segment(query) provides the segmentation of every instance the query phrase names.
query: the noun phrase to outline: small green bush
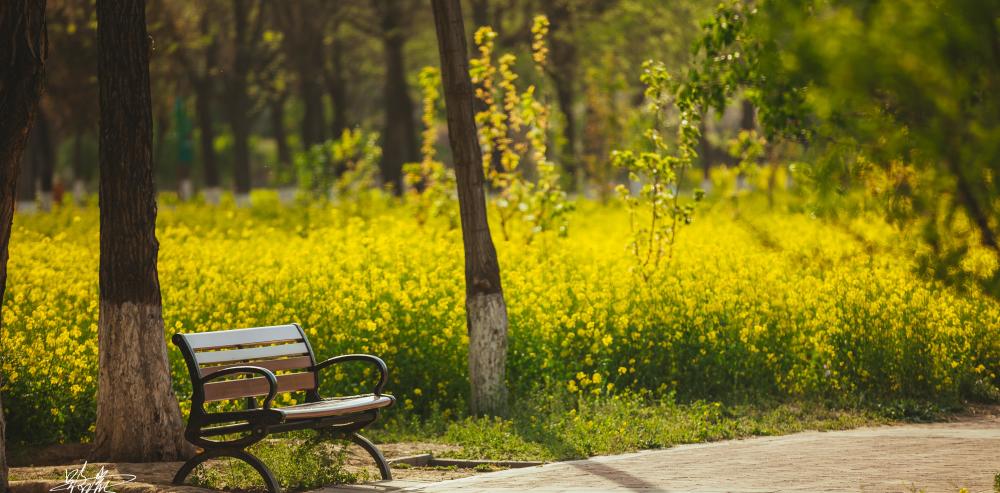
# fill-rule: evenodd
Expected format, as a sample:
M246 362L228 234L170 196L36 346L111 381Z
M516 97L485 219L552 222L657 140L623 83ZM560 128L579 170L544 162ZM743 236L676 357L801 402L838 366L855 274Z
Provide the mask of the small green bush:
M247 450L262 460L271 470L284 490L297 491L312 489L331 484L349 484L368 480L368 474L348 472L345 468L347 450L345 445L338 446L315 437L304 439L299 438L266 440L252 446ZM242 461L234 459L226 459L198 467L191 477L191 482L198 486L219 490L266 491L264 483L257 471Z

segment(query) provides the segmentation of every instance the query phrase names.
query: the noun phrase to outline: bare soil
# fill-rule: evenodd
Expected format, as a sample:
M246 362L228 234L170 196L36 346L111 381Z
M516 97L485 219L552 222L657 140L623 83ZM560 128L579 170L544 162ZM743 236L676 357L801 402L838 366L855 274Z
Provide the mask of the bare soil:
M21 450L10 470L12 493L39 493L46 492L63 481L68 470L80 468L90 451L90 444L68 444L43 447L30 450ZM180 467L182 462L136 463L114 463L94 462L87 465L87 472L99 470L102 466L111 474L134 474L137 480L123 487L115 488L116 493L134 493L155 491L189 493L208 493L212 490L191 486L175 486L171 484L173 476ZM434 482L465 477L478 474L472 469L421 467L393 468L394 479L404 481ZM379 445L385 456L390 459L397 457L429 453L438 457L461 447L437 443L410 442L383 444ZM369 478L379 479L379 471L366 452L357 445L351 444L348 448L347 468L353 472L366 471ZM219 465L214 461L209 461L208 465Z

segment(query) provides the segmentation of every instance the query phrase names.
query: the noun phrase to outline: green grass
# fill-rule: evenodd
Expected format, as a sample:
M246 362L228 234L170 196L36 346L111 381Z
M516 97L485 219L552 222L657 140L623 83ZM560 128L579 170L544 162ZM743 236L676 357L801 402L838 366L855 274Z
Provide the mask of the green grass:
M346 448L343 444L320 440L309 434L302 434L305 438L266 440L252 446L247 450L262 460L273 473L284 491L302 491L332 484L349 484L372 479L362 472L356 473L345 470ZM233 459L224 459L208 465L199 466L190 477L190 482L195 485L212 489L232 491L265 491L264 482L258 473L244 462Z
M927 420L937 416L931 408L912 409L905 403L860 409L837 409L814 403L781 403L746 405L727 405L715 402L678 403L672 397L659 400L637 397L625 397L575 400L567 396L543 398L519 408L507 419L496 418L432 419L417 421L390 420L384 427L372 433L379 442L410 441L435 441L458 445L462 448L448 455L454 458L496 460L563 460L667 447L682 444L757 436L786 434L807 430L833 430L885 423L915 415Z
M918 402L900 401L855 408L837 408L814 402L780 402L745 404L728 404L702 401L680 402L672 395L659 399L642 396L630 396L579 398L567 394L540 392L541 397L528 403L513 403L509 418L448 417L446 413L435 414L436 418L400 418L391 409L380 426L364 433L379 443L404 442L435 442L457 445L460 449L446 454L449 458L495 460L565 460L675 446L681 444L793 433L808 430L835 430L900 421L929 421L939 419L946 410ZM268 465L286 491L301 491L332 484L354 483L374 479L367 474L351 472L345 468L346 442L321 441L312 432L300 432L256 444L249 450ZM199 486L222 490L261 491L264 485L256 471L240 461L231 460L197 468L190 481ZM493 466L483 466L476 471L495 470ZM402 463L394 468L405 469L410 467Z

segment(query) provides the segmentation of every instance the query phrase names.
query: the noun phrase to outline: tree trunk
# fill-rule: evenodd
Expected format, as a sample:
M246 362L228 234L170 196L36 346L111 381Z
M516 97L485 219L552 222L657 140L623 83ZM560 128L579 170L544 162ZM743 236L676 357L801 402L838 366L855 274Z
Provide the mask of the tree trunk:
M571 77L556 76L554 80L556 88L558 105L564 117L564 146L560 154L563 167L570 179L569 191L575 191L582 177L576 150L576 122L573 113L573 106L575 99L575 79Z
M83 131L77 130L74 138L73 147L72 164L74 184L73 185L73 192L74 200L77 205L83 205L86 200L86 186L87 178L85 168L83 149Z
M131 462L179 460L194 451L183 438L180 410L172 388L164 334L157 269L158 243L155 236L156 201L153 181L151 96L148 67L150 44L145 22L145 2L138 0L103 0L97 4L98 25L100 108L100 296L98 341L99 357L96 434L93 452L96 459Z
M290 148L288 142L287 134L284 123L285 117L285 110L286 96L281 96L274 99L271 103L271 110L270 114L271 118L272 133L276 142L277 152L277 165L275 173L279 177L290 170L292 163L292 157Z
M194 85L195 93L196 117L199 130L199 143L204 176L205 196L207 202L211 204L217 204L220 185L220 180L214 144L215 137L211 111L212 91L211 81L207 79Z
M233 0L235 39L235 55L232 68L228 79L226 100L231 129L233 134L234 177L237 204L246 206L249 201L249 194L251 187L251 169L249 147L249 111L248 80L252 54L248 35L250 10L251 6L247 0Z
M56 143L53 137L52 126L44 111L40 107L36 114L35 130L37 137L37 146L35 156L38 160L35 166L40 191L39 198L39 208L44 211L50 211L53 203L53 178L55 169L56 151Z
M184 99L179 97L174 100L173 112L176 140L176 178L178 198L185 202L192 198L194 189L191 175L192 163L194 159L194 155L192 136L192 123L187 113Z
M167 133L168 133L171 125L169 108L164 104L159 106L155 112L153 156L154 170L156 169L156 166L162 166L165 149Z
M383 150L381 172L384 183L392 186L394 193L400 194L402 190L402 168L405 163L419 161L418 143L414 118L414 106L407 87L403 48L405 40L403 36L401 23L404 12L400 11L396 2L391 2L382 20L383 44L386 67L386 79L384 89L385 116Z
M748 99L743 99L741 105L741 121L740 126L741 130L745 130L749 131L755 129L755 111L752 103Z
M1000 245L991 225L991 219L996 216L991 209L990 201L986 199L985 204L981 204L978 196L985 195L982 191L982 187L974 188L973 181L968 178L960 163L960 159L956 150L959 149L959 139L953 138L949 140L953 143L948 150L945 162L947 168L955 180L958 204L962 206L980 233L980 243L1000 254Z
M244 206L250 191L251 185L251 177L249 151L249 127L247 107L248 103L245 78L242 83L234 83L229 86L231 91L227 96L227 106L231 129L233 134L233 156L235 192L238 200Z
M0 395L0 492L7 493L9 484L8 479L8 468L6 460L5 446L6 442L6 426L3 409L2 399L2 395Z
M7 274L8 249L12 228L19 165L43 87L45 58L47 54L47 34L44 20L45 0L6 0L0 7L0 67L5 67L0 73L0 130L0 304L4 298ZM6 492L8 488L8 472L5 450L5 423L2 402L0 398L0 491ZM0 328L2 328L2 305L0 305Z
M467 44L459 0L432 0L440 55L450 143L453 152L460 209L465 259L467 325L469 334L469 370L471 390L470 405L472 414L505 415L507 408L507 391L505 377L508 319L501 284L499 264L487 221L482 158L474 117L474 94L469 73Z
M713 164L713 150L707 136L709 132L704 118L699 124L699 132L698 151L703 173L702 184L703 188L711 179L711 168Z
M16 207L19 212L35 212L37 209L37 174L36 170L37 161L36 156L38 147L36 143L37 135L32 135L26 139L25 146L21 153L20 163L15 162L15 165L19 167L19 173L16 185Z
M331 98L333 109L332 134L331 137L335 139L339 138L349 125L348 120L348 99L346 87L346 81L343 75L343 53L342 42L336 38L336 34L331 46L331 53L332 71L326 77L328 92Z
M322 143L325 139L325 119L324 110L322 74L316 65L322 58L322 40L318 39L314 44L315 48L311 50L310 56L300 59L299 75L301 96L304 106L302 125L302 136L304 147L308 148L313 145Z
M194 72L191 77L195 95L195 112L200 135L199 142L204 178L204 188L203 193L206 203L215 205L219 203L221 194L221 184L217 158L214 146L215 137L212 114L212 102L215 96L215 85L211 74L217 67L218 36L213 32L209 18L209 11L207 10L202 14L199 24L201 35L211 39L204 52L204 72Z
M573 107L576 97L576 85L579 78L577 74L579 63L577 49L574 38L572 13L568 0L552 0L544 2L545 12L551 24L549 43L551 47L550 67L549 71L555 87L558 106L564 118L564 145L560 150L560 159L563 168L570 178L570 191L576 190L578 183L582 181L581 170L577 148L577 130Z
M472 9L473 31L484 26L489 26L496 28L490 24L489 0L472 0Z

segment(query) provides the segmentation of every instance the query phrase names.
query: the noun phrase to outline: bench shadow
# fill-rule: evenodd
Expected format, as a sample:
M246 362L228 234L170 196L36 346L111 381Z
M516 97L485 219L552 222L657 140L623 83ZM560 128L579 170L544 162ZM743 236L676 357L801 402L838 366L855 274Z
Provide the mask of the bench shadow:
M570 462L567 464L584 472L606 479L632 491L662 491L662 488L630 473L622 469L613 467L605 463L588 460Z

